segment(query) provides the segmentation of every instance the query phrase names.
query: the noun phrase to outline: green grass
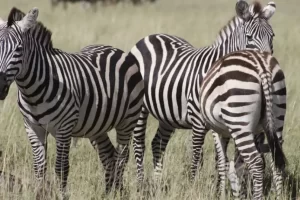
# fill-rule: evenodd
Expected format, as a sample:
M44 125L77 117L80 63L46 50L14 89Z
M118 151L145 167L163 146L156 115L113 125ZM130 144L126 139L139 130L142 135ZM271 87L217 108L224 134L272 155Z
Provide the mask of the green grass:
M235 1L229 0L208 1L204 0L159 0L154 4L146 4L136 7L128 3L104 7L98 4L97 11L82 9L80 4L70 5L67 10L63 10L62 6L52 9L49 0L3 0L0 9L0 17L6 18L11 8L15 6L26 12L33 7L38 7L40 11L39 18L53 33L53 40L55 47L60 48L66 51L75 52L88 44L108 44L127 51L139 40L149 34L161 32L181 36L194 45L200 47L211 44L219 31L235 13ZM288 99L287 114L284 132L284 148L289 162L288 169L289 178L287 179L282 199L288 199L299 194L298 184L294 188L291 184L299 183L300 145L299 107L300 63L300 27L299 23L300 17L298 0L278 0L276 13L271 20L276 36L274 40L275 55L279 61L285 73L288 93ZM165 157L164 179L168 186L168 191L158 192L154 195L149 193L145 195L148 199L214 199L215 190L214 149L211 135L208 134L205 145L204 160L204 166L194 185L188 182L188 174L191 157L190 145L191 131L187 130L177 130L169 143ZM22 117L17 106L17 91L14 84L7 99L1 104L0 125L0 149L3 153L0 165L3 171L9 172L22 179L24 185L22 193L8 191L7 184L0 181L0 199L33 199L34 195L34 175L32 167L32 160L31 149L23 126ZM87 140L79 140L79 147L71 150L70 161L71 166L68 184L70 199L103 199L104 188L104 174L102 168L99 164L98 157ZM125 174L125 185L128 191L128 199L138 199L142 196L136 192L136 166L131 152L130 159ZM150 117L147 129L147 147L145 159L146 177L150 179L153 169L150 148L151 141L157 129L157 121ZM55 140L49 135L47 179L54 183ZM104 198L111 199L116 199L111 195ZM232 145L230 145L230 155L232 158ZM110 134L114 138L114 130Z

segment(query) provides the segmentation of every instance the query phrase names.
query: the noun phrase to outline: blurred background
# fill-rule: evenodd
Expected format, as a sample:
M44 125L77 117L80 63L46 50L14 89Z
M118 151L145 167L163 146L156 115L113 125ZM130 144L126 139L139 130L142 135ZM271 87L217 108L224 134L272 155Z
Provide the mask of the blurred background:
M92 44L102 44L111 45L128 52L141 38L154 33L166 33L182 37L188 41L196 47L202 47L212 44L219 31L235 14L235 0L217 0L213 1L199 0L97 0L84 1L80 0L1 0L0 17L6 20L11 8L15 6L26 13L33 7L39 7L39 19L53 34L52 40L55 47L68 52L76 52L85 46ZM299 107L300 85L300 25L299 0L277 0L276 5L276 12L270 21L275 33L274 44L274 53L284 71L286 77L288 96L287 114L284 131L284 148L289 162L284 192L282 199L296 199L299 193L300 135L300 111ZM126 199L195 199L214 199L216 173L214 160L215 154L211 135L209 133L205 142L204 157L204 165L197 178L195 184L189 183L188 175L191 157L191 130L177 130L169 143L165 157L164 182L167 189L153 193L149 192L141 193L136 193L136 168L131 149L130 160L125 173L125 185L128 192ZM15 184L12 191L2 175L0 183L0 199L33 199L35 194L31 149L23 125L23 121L17 105L16 88L14 84L6 100L1 102L0 117L0 150L2 154L0 161L1 170L14 175L22 180L22 192L17 191L21 184ZM71 148L70 165L71 165L68 185L70 199L120 199L120 196L103 196L104 190L104 174L99 163L98 157L86 139L81 139L78 144L78 148ZM157 129L157 121L150 116L147 131L146 155L145 159L146 177L150 179L153 171L151 148L151 141ZM55 141L49 135L47 179L54 184ZM273 192L268 193L270 185L270 173L267 169L266 182L266 196L272 200ZM114 140L115 132L111 131L110 137ZM229 151L231 159L233 157L231 144ZM268 1L262 0L261 4L266 5ZM48 199L56 199L50 195Z

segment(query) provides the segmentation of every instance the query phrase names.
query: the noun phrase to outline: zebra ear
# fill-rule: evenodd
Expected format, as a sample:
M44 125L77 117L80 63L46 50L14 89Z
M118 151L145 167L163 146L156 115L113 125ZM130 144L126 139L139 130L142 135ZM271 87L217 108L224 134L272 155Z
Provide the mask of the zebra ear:
M249 21L247 20L249 19L251 15L250 16L249 6L247 2L243 0L238 0L236 4L236 12L237 16L238 16L245 21Z
M267 19L268 20L272 17L276 10L276 4L273 2L269 2L267 6L265 6L261 14L261 16Z
M16 21L18 21L22 20L25 15L25 13L24 13L17 8L15 7L13 7L10 12L8 16L8 20L7 25L9 27L13 25Z
M34 8L32 9L24 16L22 20L17 22L23 32L25 32L31 28L36 25L37 21L38 14L39 12L38 8Z

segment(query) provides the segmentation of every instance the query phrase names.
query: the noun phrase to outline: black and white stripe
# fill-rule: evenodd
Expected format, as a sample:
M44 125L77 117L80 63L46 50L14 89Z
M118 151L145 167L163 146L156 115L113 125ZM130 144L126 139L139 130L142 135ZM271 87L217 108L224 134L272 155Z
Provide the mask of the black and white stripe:
M277 173L275 176L281 178L281 173L284 168L286 163L286 159L282 150L282 125L285 117L286 97L286 91L284 75L276 59L270 53L253 50L245 50L232 53L222 58L214 64L205 77L201 86L200 95L200 109L204 120L208 127L221 135L225 138L233 138L237 149L241 158L245 163L253 180L253 199L262 199L263 195L263 167L264 163L261 155L258 150L254 139L255 135L260 133L261 127L265 131Z
M257 2L249 6L245 1L238 1L236 8L237 15L221 30L214 44L210 46L198 49L193 46L183 39L178 37L165 34L156 34L148 36L139 41L132 49L131 52L135 57L140 68L145 84L145 91L144 104L141 115L134 133L134 151L137 164L138 180L143 180L143 159L145 147L144 143L147 118L150 112L159 122L159 126L156 134L152 142L153 159L156 178L160 177L163 164L163 157L168 142L172 134L176 128L193 130L192 141L193 139L193 158L191 170L192 178L194 178L197 169L202 160L202 148L206 132L208 131L200 117L199 102L199 96L200 86L203 78L213 63L221 57L231 52L248 48L252 48L261 49L267 51L273 51L273 47L272 43L274 34L271 26L268 21L275 12L272 2L263 8Z
M38 9L34 8L25 16L19 9L13 8L9 15L8 22L0 25L0 96L2 100L6 97L10 84L15 80L18 87L18 104L24 119L25 128L32 146L36 179L43 180L45 176L46 167L46 154L47 136L50 132L56 139L57 155L55 171L62 182L61 186L63 191L66 187L69 168L69 150L72 137L80 137L89 138L92 143L99 153L99 157L105 168L106 191L109 192L114 182L116 187L122 188L122 180L124 168L128 160L129 152L128 146L142 107L142 99L144 94L142 77L133 57L116 48L102 45L94 45L86 47L77 53L66 53L61 50L53 48L51 40L51 32L44 27L40 22L36 22L38 15ZM117 134L117 148L113 146L106 133L115 127ZM17 19L20 14L25 17Z

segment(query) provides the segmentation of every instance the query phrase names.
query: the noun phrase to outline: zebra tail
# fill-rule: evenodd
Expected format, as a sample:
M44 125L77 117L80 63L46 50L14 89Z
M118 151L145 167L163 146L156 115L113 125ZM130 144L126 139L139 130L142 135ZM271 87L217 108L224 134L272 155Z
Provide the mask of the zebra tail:
M282 170L286 167L287 161L283 151L278 137L276 133L276 130L274 116L272 106L273 108L272 87L272 80L271 78L272 76L270 72L266 72L268 73L263 73L261 74L262 84L263 93L265 101L265 108L264 127L266 134L268 143L270 147L273 160L275 164L275 167L281 170Z

